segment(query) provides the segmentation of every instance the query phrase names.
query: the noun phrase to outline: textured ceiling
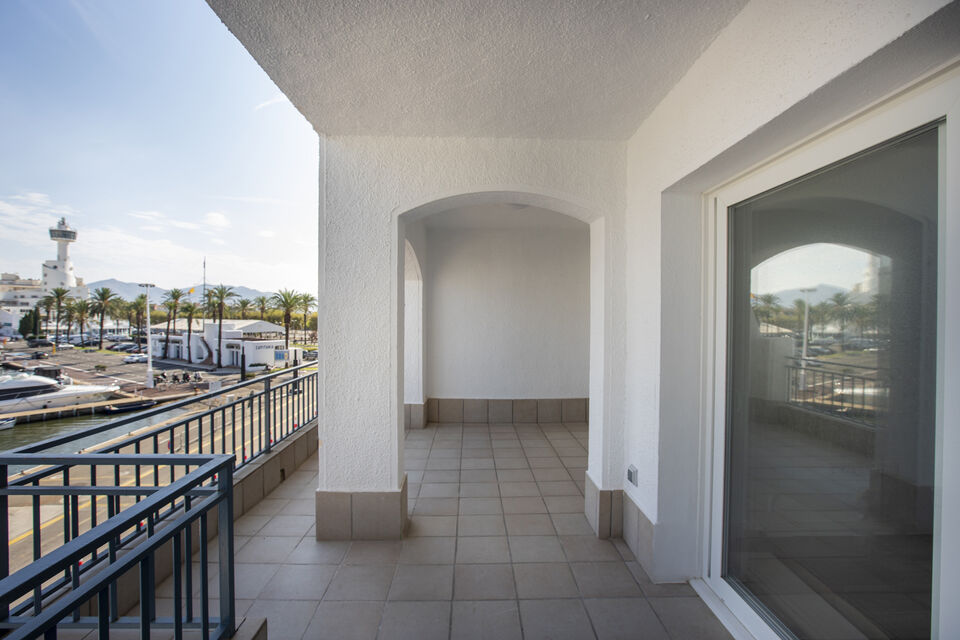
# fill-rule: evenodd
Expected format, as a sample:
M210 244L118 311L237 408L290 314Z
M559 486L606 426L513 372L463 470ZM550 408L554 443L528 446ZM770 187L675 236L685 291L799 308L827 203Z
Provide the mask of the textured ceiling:
M222 20L319 132L335 135L465 136L613 139L626 139L744 4L745 0L279 0L207 0Z

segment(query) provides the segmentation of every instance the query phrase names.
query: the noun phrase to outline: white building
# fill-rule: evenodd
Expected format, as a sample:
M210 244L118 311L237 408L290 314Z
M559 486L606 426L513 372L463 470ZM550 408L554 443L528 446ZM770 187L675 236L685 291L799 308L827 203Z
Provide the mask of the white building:
M57 259L45 261L42 266L42 279L22 278L16 273L0 273L0 307L21 317L27 312L36 307L38 303L54 289L60 287L67 289L71 298L88 299L90 294L82 278L77 278L69 251L69 244L76 241L77 231L70 227L62 217L55 226L49 229L50 238L57 243Z
M319 275L320 459L316 530L319 538L402 537L407 523L407 505L431 477L405 447L404 423L445 422L452 435L526 447L527 423L589 420L589 453L557 474L583 484L585 517L598 537L622 537L653 582L688 582L737 638L822 637L958 637L960 623L960 522L960 394L960 287L960 4L943 0L846 1L732 0L687 3L381 2L312 3L207 0L219 16L318 132L320 148ZM887 404L865 403L856 411L797 409L783 396L789 364L772 350L758 358L751 348L750 273L762 261L783 259L795 247L827 241L890 257L891 309L880 309L886 341L872 369L888 377ZM791 268L815 273L826 265L800 264Z
M295 360L302 362L302 350L298 348L284 349L283 327L269 322L256 319L236 319L223 321L222 344L222 366L239 368L245 355L248 369L266 366L270 368L286 366ZM188 320L179 317L171 330L167 358L175 360L188 360L194 364L218 364L217 353L219 331L219 325L214 321L193 320L192 330L188 332ZM166 322L151 324L154 357L164 358Z

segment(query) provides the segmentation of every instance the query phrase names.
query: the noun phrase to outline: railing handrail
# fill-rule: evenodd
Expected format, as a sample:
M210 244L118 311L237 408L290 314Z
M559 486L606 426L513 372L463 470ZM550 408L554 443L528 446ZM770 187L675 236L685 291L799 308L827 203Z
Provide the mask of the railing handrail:
M72 464L87 466L93 463L120 465L142 464L144 457L158 463L162 461L180 466L201 466L131 506L8 576L0 580L0 593L4 600L13 600L62 571L64 566L74 563L136 524L165 505L185 495L215 474L226 468L232 469L235 457L228 455L136 455L130 456L83 454L45 456L25 454L31 458L31 462L63 466ZM0 458L0 464L19 464L19 455L5 455Z
M268 374L257 376L251 380L243 381L222 389L164 404L124 417L102 423L80 431L50 438L13 449L3 453L36 453L44 451L49 448L67 443L161 414L199 402L226 394L241 388L264 382L265 380L296 372L308 367L315 367L317 363L309 362Z

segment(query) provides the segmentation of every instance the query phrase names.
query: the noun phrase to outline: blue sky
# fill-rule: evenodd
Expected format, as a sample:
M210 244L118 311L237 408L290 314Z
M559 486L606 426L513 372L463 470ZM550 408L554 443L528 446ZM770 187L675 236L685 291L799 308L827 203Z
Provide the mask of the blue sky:
M0 12L0 270L18 272L25 277L39 277L42 260L55 258L55 246L45 231L62 214L80 233L71 250L77 274L89 282L112 277L128 281L150 280L165 288L200 282L203 256L207 257L207 280L268 290L287 288L317 291L317 135L202 0L2 0Z

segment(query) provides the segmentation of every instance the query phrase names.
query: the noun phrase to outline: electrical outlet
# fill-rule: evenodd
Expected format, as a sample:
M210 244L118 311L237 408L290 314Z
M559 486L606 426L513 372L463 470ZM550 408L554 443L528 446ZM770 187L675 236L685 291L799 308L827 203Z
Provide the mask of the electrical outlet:
M627 471L627 478L629 482L638 487L638 470L634 465L630 465Z

